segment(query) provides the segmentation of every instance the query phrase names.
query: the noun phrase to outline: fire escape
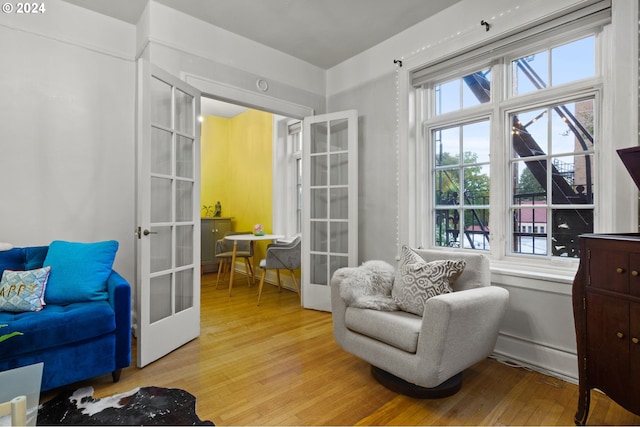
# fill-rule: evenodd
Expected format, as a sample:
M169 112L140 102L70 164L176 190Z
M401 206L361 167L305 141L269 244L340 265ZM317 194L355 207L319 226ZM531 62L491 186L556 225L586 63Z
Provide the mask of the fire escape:
M585 178L585 185L572 185L573 170L568 171L559 169L559 163L552 163L548 166L547 160L534 158L546 154L527 129L529 126L547 112L545 111L527 123L523 123L514 115L512 121L512 147L521 159L533 158L524 162L534 178L545 192L538 194L517 194L513 199L524 198L531 200L546 195L548 174L546 169L551 166L551 203L555 205L568 205L567 209L553 209L552 214L552 223L553 237L552 252L554 256L562 256L577 257L579 249L578 235L593 231L593 210L571 208L570 205L590 204L593 200L592 188L591 159L588 154L584 154ZM588 146L594 142L592 135L566 106L556 106L551 109L564 121L582 149L588 152ZM490 100L490 82L482 71L463 77L465 83L480 102L485 103ZM471 248L477 249L473 236L480 234L488 244L489 238L489 227L475 209L471 209L474 222L472 229L465 225L464 235ZM525 59L518 59L516 65L538 90L547 86ZM544 232L523 231L517 226L519 218L514 218L514 248L518 248L518 239L524 236L531 237L547 237L546 228ZM447 236L451 236L453 241L457 242L459 218L454 213L454 217L447 220ZM465 203L469 203L469 195L464 192ZM533 209L535 204L527 205Z

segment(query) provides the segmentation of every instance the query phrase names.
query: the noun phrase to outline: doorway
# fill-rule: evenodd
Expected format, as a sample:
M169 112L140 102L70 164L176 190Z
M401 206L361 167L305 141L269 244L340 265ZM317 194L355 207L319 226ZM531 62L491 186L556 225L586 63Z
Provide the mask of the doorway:
M301 181L301 126L299 120L265 111L203 96L201 100L201 205L203 218L210 217L215 213L221 217L215 223L230 223L230 230L243 232L252 231L255 224L262 224L267 232L290 237L300 233ZM215 249L209 246L215 245L215 240L202 238L202 262L206 272L215 271ZM256 263L266 255L266 243L256 243L254 259ZM238 263L235 269L244 272L246 264ZM298 158L292 157L291 148L297 146ZM206 230L204 223L211 223L212 219L204 219L202 230ZM285 281L284 286L289 287L289 283Z

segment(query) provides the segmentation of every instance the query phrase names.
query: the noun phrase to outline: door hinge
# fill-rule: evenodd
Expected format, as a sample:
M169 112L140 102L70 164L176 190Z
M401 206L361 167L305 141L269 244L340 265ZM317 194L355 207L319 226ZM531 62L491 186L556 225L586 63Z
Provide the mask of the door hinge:
M583 310L586 310L586 297L583 297Z
M138 226L136 231L134 232L137 236L138 239L141 239L141 228L142 227Z

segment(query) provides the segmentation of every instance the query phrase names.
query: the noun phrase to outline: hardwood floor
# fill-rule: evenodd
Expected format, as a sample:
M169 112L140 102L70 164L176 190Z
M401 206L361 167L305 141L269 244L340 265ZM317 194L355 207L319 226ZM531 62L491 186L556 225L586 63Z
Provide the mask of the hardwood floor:
M133 366L124 370L120 381L114 384L108 375L68 387L92 386L95 390L94 396L101 397L127 391L140 386L157 386L182 388L197 396L197 413L203 419L208 419L219 425L572 425L577 403L577 386L554 378L487 359L464 372L462 390L452 397L435 400L419 400L395 394L377 383L369 374L369 365L339 348L332 337L331 314L301 309L296 293L265 285L260 306L256 307L258 286L247 288L245 277L236 277L232 298L228 298L226 286L214 291L215 274L206 274L202 281L202 305L201 336L158 361L142 369ZM640 424L640 417L626 411L601 394L592 391L592 403L588 423L592 425L623 425ZM43 400L55 394L58 390L43 395Z

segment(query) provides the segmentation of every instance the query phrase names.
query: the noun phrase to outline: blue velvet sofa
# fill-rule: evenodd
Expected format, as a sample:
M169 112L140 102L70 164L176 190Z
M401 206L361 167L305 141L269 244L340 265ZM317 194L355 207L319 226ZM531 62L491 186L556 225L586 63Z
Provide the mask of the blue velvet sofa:
M112 372L113 381L118 381L122 369L130 365L131 357L131 289L129 283L109 266L104 284L105 292L99 299L64 303L49 302L43 289L45 305L38 311L13 312L0 310L0 325L7 325L0 329L0 335L9 334L15 331L23 333L0 343L0 371L6 370L44 361L41 391L45 391ZM27 271L42 268L50 246L12 248L0 253L0 278L5 270ZM51 267L51 275L56 271L56 267Z

